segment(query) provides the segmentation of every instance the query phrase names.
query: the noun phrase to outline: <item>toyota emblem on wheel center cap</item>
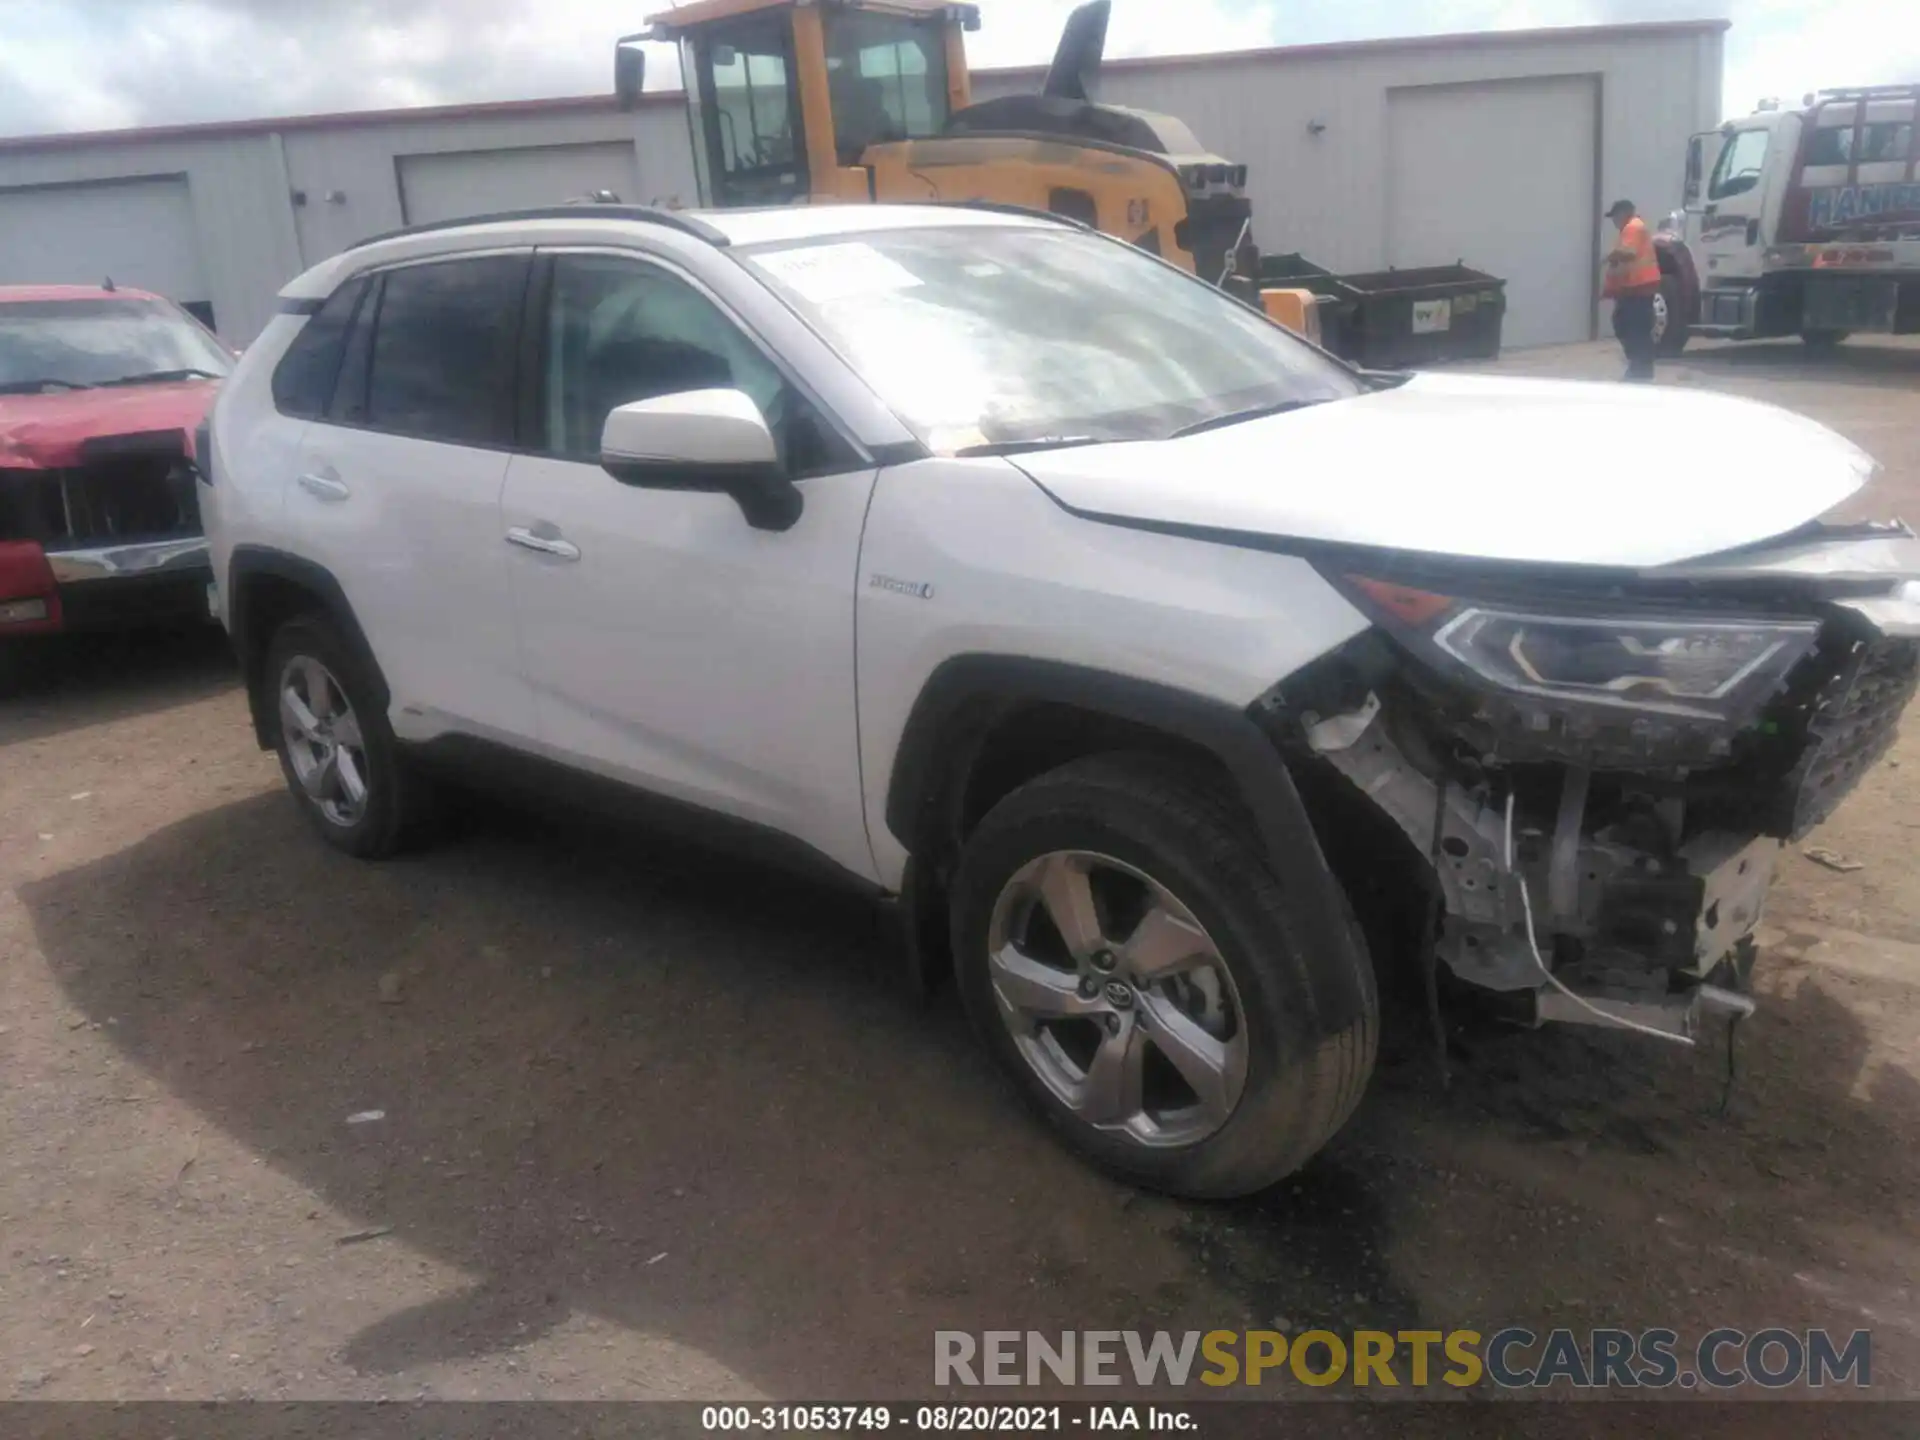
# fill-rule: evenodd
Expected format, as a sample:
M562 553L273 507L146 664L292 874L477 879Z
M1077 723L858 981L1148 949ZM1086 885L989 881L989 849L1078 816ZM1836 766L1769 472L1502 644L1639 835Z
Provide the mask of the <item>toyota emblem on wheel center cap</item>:
M1117 1009L1129 1009L1133 1002L1133 993L1129 986L1119 981L1111 981L1104 986L1105 999Z

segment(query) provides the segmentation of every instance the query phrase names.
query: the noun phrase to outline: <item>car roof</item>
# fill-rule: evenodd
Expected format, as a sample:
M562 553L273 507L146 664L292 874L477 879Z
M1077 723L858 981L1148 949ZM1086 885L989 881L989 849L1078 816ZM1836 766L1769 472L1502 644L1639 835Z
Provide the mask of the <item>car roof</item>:
M824 238L840 235L920 228L959 228L1057 223L1040 214L1022 214L1013 209L927 204L845 204L694 211L688 213L723 233L734 244L743 245Z
M1020 227L1074 224L1038 212L957 205L915 204L802 205L751 209L666 210L635 206L583 204L484 216L411 228L372 238L310 269L281 290L283 299L309 300L327 297L347 272L405 260L500 246L570 244L632 236L638 231L668 231L721 247L801 242L906 229Z
M116 287L110 290L100 286L72 285L0 285L0 304L55 301L110 300L151 301L163 298L149 292L125 287Z

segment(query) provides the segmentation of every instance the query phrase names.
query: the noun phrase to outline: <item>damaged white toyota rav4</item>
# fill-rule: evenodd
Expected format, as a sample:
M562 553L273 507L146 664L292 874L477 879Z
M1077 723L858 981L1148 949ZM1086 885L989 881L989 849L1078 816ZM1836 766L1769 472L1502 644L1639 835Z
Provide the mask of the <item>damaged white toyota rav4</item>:
M1916 683L1920 556L1906 529L1818 523L1870 476L1870 459L1822 426L1767 406L1701 393L1459 376L1358 374L1168 264L1075 226L1016 214L930 207L839 207L690 215L582 205L407 232L362 244L299 277L219 398L201 472L221 613L244 665L255 727L320 836L357 856L387 855L416 834L445 775L626 800L831 873L899 910L917 973L951 971L986 1042L1037 1109L1076 1147L1129 1179L1195 1196L1250 1192L1297 1168L1343 1124L1369 1080L1379 1023L1376 966L1493 991L1519 1016L1686 1035L1703 1008L1739 1008L1775 855L1827 815L1883 754Z

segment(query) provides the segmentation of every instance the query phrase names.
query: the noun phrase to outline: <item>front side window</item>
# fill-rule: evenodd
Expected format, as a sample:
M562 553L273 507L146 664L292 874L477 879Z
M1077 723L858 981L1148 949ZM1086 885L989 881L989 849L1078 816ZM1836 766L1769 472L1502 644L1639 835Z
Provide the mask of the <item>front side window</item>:
M524 256L501 255L432 262L395 269L384 274L368 362L364 423L371 427L420 438L475 445L505 445L513 439L514 363L528 262Z
M232 369L233 356L195 321L174 306L162 300L106 297L68 300L30 300L0 305L0 395L223 377Z
M1755 188L1760 180L1769 144L1770 131L1757 129L1738 132L1723 149L1709 186L1708 199L1715 201L1747 192Z
M753 399L775 434L791 473L802 476L828 467L838 444L767 356L713 302L687 282L659 267L617 256L563 255L556 257L545 331L543 421L546 452L560 457L597 463L605 418L614 408L634 401L699 389L738 389Z
M938 136L949 117L944 28L938 23L852 10L833 10L825 16L829 88L840 163L854 165L869 145Z
M739 253L937 453L952 454L982 446L1033 442L1152 439L1249 410L1348 398L1363 389L1352 372L1237 301L1121 243L1057 227L972 225L873 232L811 245L759 246Z
M787 203L806 192L808 183L792 51L791 27L785 15L757 16L706 32L691 47L693 80L687 91L697 148L704 148L703 178L711 188L711 202L721 206Z

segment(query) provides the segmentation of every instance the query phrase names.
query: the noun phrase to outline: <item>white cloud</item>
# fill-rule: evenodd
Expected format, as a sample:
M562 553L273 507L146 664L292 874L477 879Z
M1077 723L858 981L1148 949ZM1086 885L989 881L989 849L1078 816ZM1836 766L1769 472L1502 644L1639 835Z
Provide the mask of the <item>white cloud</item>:
M1806 92L1820 88L1920 81L1920 11L1900 0L1830 0L1822 8L1802 0L1740 0L1728 40L1724 97L1729 114L1747 114L1762 97L1776 97L1789 104L1797 104Z
M332 110L593 93L609 88L612 42L665 0L338 0L319 6L302 0L0 0L0 134L243 118ZM1793 100L1810 88L1920 78L1920 31L1911 0L1721 0L1352 0L1334 7L1295 0L1115 0L1108 51L1119 57L1428 33L1728 16L1726 101L1729 112L1744 113L1766 93ZM968 38L970 55L982 67L1047 61L1074 0L981 0L984 28ZM662 47L652 61L656 84L675 84L673 55Z

